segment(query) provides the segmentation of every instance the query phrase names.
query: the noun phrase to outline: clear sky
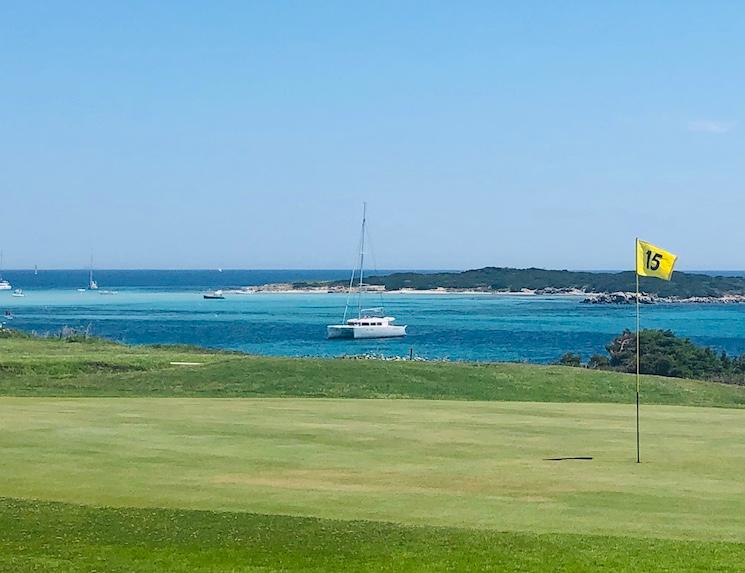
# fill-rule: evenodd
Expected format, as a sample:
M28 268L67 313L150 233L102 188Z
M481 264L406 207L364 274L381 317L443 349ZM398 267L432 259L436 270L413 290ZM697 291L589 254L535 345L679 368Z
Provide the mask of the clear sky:
M745 4L736 2L322 2L5 2L0 5L0 235L6 267L85 267L92 250L99 268L345 268L354 259L362 200L367 200L378 268L468 268L489 265L585 269L630 268L635 234L678 253L682 269L745 269Z

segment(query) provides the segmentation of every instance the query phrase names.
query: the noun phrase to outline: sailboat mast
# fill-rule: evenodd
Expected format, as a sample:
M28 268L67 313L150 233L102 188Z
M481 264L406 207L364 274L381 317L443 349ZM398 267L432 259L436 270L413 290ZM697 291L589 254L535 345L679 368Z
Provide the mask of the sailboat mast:
M366 203L363 202L363 213L362 228L360 242L360 254L359 267L360 271L358 291L360 291L358 295L358 317L361 317L361 301L360 299L363 276L364 254L364 243L366 219ZM346 323L348 313L353 294L353 289L355 282L357 268L353 268L352 271L347 292L347 298L344 313L343 322Z
M360 261L359 266L360 272L358 290L358 318L361 318L362 302L363 274L364 274L364 251L365 245L366 223L366 202L363 202L363 214L360 247Z

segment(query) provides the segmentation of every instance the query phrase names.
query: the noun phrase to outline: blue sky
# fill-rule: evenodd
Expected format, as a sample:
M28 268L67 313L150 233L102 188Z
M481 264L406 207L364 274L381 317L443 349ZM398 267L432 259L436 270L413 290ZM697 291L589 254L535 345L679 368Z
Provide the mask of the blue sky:
M83 267L93 251L98 266L124 268L344 268L353 262L362 200L369 202L370 225L378 268L468 268L489 265L587 269L630 267L635 235L676 251L683 269L745 269L745 72L745 5L733 2L264 2L76 2L3 3L0 8L0 236L7 267Z

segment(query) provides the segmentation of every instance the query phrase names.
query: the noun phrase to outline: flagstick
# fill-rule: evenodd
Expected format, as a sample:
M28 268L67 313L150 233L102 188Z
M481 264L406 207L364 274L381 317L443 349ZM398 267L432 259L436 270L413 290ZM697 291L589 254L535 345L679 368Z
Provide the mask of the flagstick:
M637 458L637 463L640 463L640 436L639 413L639 408L640 398L639 394L640 386L640 311L639 288L639 277L638 270L635 262L636 288L636 373L636 424ZM635 258L638 258L638 239L637 237L636 250Z

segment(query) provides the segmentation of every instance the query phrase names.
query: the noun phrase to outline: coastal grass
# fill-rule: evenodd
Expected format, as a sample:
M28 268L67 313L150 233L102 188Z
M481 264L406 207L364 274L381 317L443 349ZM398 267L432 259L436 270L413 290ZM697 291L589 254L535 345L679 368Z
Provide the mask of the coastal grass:
M410 400L95 398L7 398L0 398L1 497L44 500L103 507L136 507L258 513L350 521L361 520L412 525L482 529L540 534L573 534L735 542L745 539L745 410L648 405L642 409L642 464L635 464L634 408L620 405ZM551 461L550 458L586 456L592 460Z
M568 367L502 363L490 364L401 361L258 357L186 347L128 346L97 339L73 342L13 335L0 338L0 396L26 396L277 397L376 398L457 400L627 403L633 400L635 381L633 375ZM745 387L718 383L645 376L642 381L642 398L644 403L738 408L745 407Z
M15 331L0 330L0 380L27 375L40 378L67 378L90 374L98 375L131 372L145 372L170 367L172 362L188 362L213 363L231 355L226 352L210 351L190 346L137 346L120 344L101 338L41 338Z
M546 571L577 572L613 571L618 572L655 571L697 572L738 571L745 569L745 544L566 534L534 534L458 528L416 527L361 521L340 521L277 515L158 509L98 508L66 504L0 498L0 571L18 573L45 571L133 573L164 571L179 573L226 571L239 572L305 571L358 572L420 571L425 572L466 571L521 572Z

